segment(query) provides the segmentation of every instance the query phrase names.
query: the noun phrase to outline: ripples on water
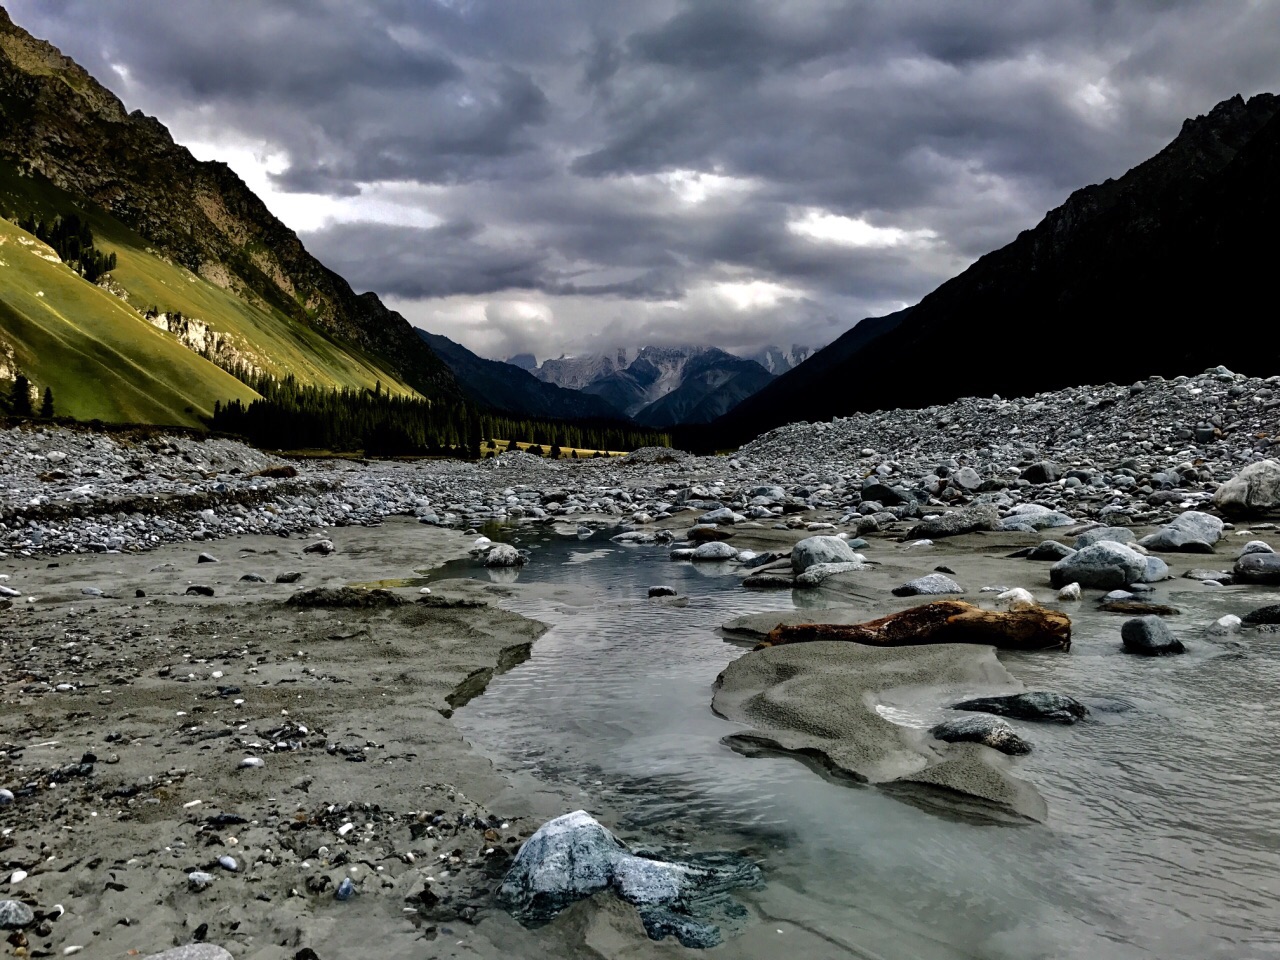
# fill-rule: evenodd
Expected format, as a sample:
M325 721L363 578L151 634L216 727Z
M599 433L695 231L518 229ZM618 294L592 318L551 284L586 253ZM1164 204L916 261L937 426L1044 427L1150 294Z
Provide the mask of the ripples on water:
M621 547L598 540L542 543L520 579L577 588L593 602L578 606L522 598L503 605L553 625L526 662L499 678L456 716L469 738L496 757L585 794L584 805L612 813L637 837L744 849L761 859L769 884L747 896L761 915L808 932L786 949L799 955L935 958L1280 958L1280 717L1280 637L1247 632L1237 643L1195 640L1194 625L1280 599L1256 592L1172 593L1182 633L1193 640L1188 656L1155 660L1121 655L1116 616L1078 614L1070 655L1002 655L1003 663L1028 686L1071 694L1093 705L1096 721L1071 727L1014 723L1038 748L1018 769L1044 793L1052 812L1049 824L1014 827L930 813L877 789L837 783L789 757L744 758L720 742L736 726L710 713L711 683L743 649L723 641L716 628L732 615L791 607L790 594L744 592L728 568L670 563L663 548ZM896 721L923 726L940 716L942 702L886 707ZM648 585L676 585L688 606L646 600Z

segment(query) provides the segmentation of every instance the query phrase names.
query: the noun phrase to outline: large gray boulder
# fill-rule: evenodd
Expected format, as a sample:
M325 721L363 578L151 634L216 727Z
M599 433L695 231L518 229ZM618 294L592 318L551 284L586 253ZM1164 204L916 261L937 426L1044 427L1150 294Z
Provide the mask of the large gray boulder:
M912 527L906 537L911 540L924 539L936 539L979 531L995 529L1000 520L997 508L991 504L978 504L950 511L933 518L926 519Z
M549 820L524 843L499 888L499 898L522 924L535 925L548 922L574 902L610 890L625 901L638 907L647 931L654 940L672 933L687 947L711 947L720 941L719 929L706 918L714 912L715 900L731 889L760 883L761 873L753 863L739 857L712 855L670 862L636 856L619 839L582 810Z
M1213 545L1221 538L1224 524L1219 518L1199 511L1190 510L1181 514L1161 529L1141 539L1139 543L1147 549L1168 552L1213 553Z
M1221 485L1214 495L1214 506L1225 513L1240 516L1261 514L1280 509L1280 460L1264 460L1248 465L1235 476Z
M838 537L824 535L807 538L796 543L792 549L791 562L793 571L798 574L805 572L808 568L816 564L856 562L860 559L844 540Z
M1054 564L1050 569L1050 577L1053 587L1061 587L1073 582L1079 583L1082 587L1111 590L1124 587L1134 583L1149 582L1148 559L1159 559L1147 557L1123 545L1108 541L1102 541L1086 547Z
M1239 558L1233 569L1233 580L1238 583L1273 585L1280 585L1280 554L1268 553L1252 553Z

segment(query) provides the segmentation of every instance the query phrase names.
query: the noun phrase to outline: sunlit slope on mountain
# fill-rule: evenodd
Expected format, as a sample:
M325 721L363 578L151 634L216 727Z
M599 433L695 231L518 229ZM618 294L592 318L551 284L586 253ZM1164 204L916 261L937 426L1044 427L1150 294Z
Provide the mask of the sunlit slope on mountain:
M224 371L178 343L174 337L151 326L139 314L107 292L85 281L53 256L52 251L9 222L0 220L0 335L13 350L13 363L42 387L52 388L57 414L111 421L198 425L198 416L211 414L215 399L252 399L254 392Z
M159 339L189 355L179 367L153 365L144 353L128 354L132 363L149 371L148 385L164 384L170 395L159 401L158 408L170 410L169 423L192 422L193 414L172 417L172 396L187 398L177 409L181 415L187 405L208 412L215 400L253 395L237 381L179 342L178 337L150 326L139 312L149 308L207 325L208 331L220 335L222 359L239 358L246 364L279 377L291 373L303 382L335 387L372 388L380 381L386 389L407 393L410 389L379 364L349 346L337 344L321 331L295 323L265 303L248 302L160 256L140 237L97 206L79 201L37 175L20 175L13 162L0 160L0 213L13 218L32 216L46 220L75 213L91 226L97 248L117 255L117 266L110 274L114 290L125 295L127 302L82 280L65 266L41 260L20 243L18 238L33 239L7 222L7 251L24 250L24 256L6 256L6 313L0 324L0 340L10 340L15 316L26 313L41 282L28 274L30 266L44 263L66 287L70 297L62 326L70 324L92 338L101 334L102 316L126 315L129 325L147 329L148 339L128 338L137 351ZM59 403L60 412L105 420L138 419L114 408L101 384L84 383L76 410ZM30 357L21 368L40 385L53 385L36 373L36 365L46 370L76 367L68 358L59 357L60 344L67 342L65 328L62 337L43 342L48 355ZM214 367L191 380L187 367ZM181 381L170 380L168 371L183 369ZM136 411L140 404L130 401L128 408Z
M0 154L22 171L33 171L77 201L109 215L125 232L97 223L93 229L106 249L114 245L155 250L159 260L177 271L156 273L149 262L121 256L117 279L127 288L132 304L197 317L219 332L246 336L265 369L272 365L315 383L349 386L408 384L427 397L458 398L454 377L400 315L387 309L374 294L356 294L347 282L311 256L295 232L282 223L225 163L197 160L157 119L127 110L119 98L54 46L27 33L0 7Z

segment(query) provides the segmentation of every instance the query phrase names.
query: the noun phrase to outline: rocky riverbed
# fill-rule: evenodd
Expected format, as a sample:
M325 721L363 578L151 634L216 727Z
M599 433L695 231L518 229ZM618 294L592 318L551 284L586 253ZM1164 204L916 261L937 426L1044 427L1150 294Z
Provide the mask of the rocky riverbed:
M465 527L493 520L645 522L688 511L730 506L751 520L801 523L817 511L848 529L909 531L907 523L949 506L989 504L1005 519L1020 506L1037 505L1077 519L1124 525L1164 523L1189 507L1209 504L1218 486L1272 450L1280 408L1280 378L1250 379L1219 368L1196 377L1078 388L1016 400L965 400L941 407L866 414L829 423L789 425L765 435L730 457L699 458L654 449L611 460L549 461L513 452L475 464L438 461L413 463L285 459L227 440L23 427L0 432L0 457L6 465L0 499L0 545L11 551L37 553L151 549L160 544L251 534L303 533L326 527L377 523L389 516L408 515L429 523Z
M1011 401L994 398L780 428L725 458L649 449L616 459L552 462L514 453L476 463L300 459L257 451L233 440L27 427L0 431L1 722L0 896L32 910L9 942L28 957L87 951L146 954L197 940L226 945L236 956L309 958L363 951L375 930L387 936L387 955L469 955L631 956L646 942L640 918L600 896L571 908L551 926L526 930L495 904L493 891L524 840L545 820L574 808L546 786L496 775L448 721L452 711L527 653L544 627L498 606L515 588L453 581L423 595L405 576L475 552L476 532L487 523L530 525L565 540L620 526L622 541L663 545L677 560L729 564L747 588L815 590L838 623L960 592L991 607L1103 600L1134 616L1123 643L1135 653L1175 654L1151 587L1174 575L1199 585L1280 583L1267 515L1280 511L1280 466L1272 462L1280 378L1254 381L1217 368L1197 377L1089 387ZM813 619L794 613L728 625L757 640L778 623ZM1241 621L1195 624L1195 635L1233 636ZM987 747L963 743L951 753L981 754ZM908 750L933 753L914 732ZM739 689L762 689L758 670ZM383 594L348 587L384 583ZM1022 557L995 560L993 546Z

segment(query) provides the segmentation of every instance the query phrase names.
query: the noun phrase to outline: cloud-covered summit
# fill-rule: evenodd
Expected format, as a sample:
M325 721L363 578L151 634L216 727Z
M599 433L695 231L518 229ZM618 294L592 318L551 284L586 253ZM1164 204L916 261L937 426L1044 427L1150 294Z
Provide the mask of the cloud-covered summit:
M365 3L132 0L128 3L10 1L14 21L56 44L115 90L129 106L157 116L202 157L226 159L323 260L361 288L376 289L415 321L495 357L528 350L543 356L626 344L699 342L740 349L772 342L826 342L860 319L912 302L979 255L1006 242L1083 184L1118 175L1175 136L1182 121L1229 96L1279 88L1280 5L1228 0L1218 3L1008 2L672 0L607 5L583 0L369 0Z

